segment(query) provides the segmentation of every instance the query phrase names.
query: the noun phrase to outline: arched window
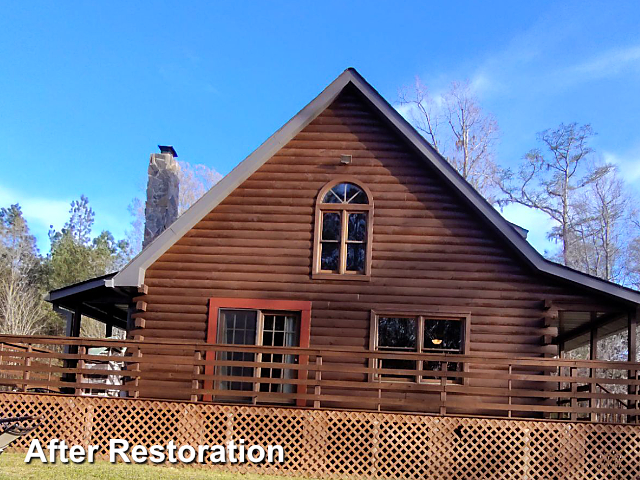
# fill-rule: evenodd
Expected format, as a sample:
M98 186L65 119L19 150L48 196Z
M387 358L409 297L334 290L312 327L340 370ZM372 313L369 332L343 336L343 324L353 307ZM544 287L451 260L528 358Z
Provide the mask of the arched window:
M365 280L369 278L371 269L371 252L373 204L369 190L354 179L346 178L331 181L321 190L316 203L316 218L315 227L313 277L318 278Z

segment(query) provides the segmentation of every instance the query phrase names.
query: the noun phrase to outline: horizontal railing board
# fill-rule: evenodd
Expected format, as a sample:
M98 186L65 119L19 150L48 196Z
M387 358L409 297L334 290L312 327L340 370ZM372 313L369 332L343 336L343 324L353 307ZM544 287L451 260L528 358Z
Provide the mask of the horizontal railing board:
M455 358L483 363L488 363L497 365L532 366L552 365L567 367L602 368L607 369L618 368L622 370L640 370L640 362L611 361L521 357L505 358L496 357L488 358L484 355L472 355L412 353L395 354L391 353L374 351L364 351L360 348L352 347L336 347L328 346L320 348L282 347L268 347L245 345L210 344L186 341L168 340L141 341L44 336L26 336L0 335L0 343L5 343L12 340L18 343L72 345L91 347L140 347L151 348L155 346L160 347L168 352L189 347L189 350L212 351L263 352L271 353L321 355L325 357L338 356L344 354L361 358L415 359L451 361Z
M594 361L545 358L489 358L485 356L430 353L374 351L333 346L308 348L210 344L169 340L154 342L41 336L16 336L0 335L0 345L13 344L12 348L0 351L0 386L17 390L44 388L71 391L81 394L97 390L122 391L131 396L153 396L163 389L198 402L212 397L213 401L242 401L256 403L293 403L317 407L328 406L359 410L378 410L387 409L430 412L493 412L497 415L510 416L553 415L576 419L578 415L587 415L604 420L635 421L639 417L640 363ZM415 368L391 369L381 367L377 362L382 359L415 361ZM126 348L124 355L89 355L86 350L91 347L111 347ZM435 370L420 368L421 362L434 362L442 368L451 363L464 365L464 370ZM250 361L220 359L220 352L252 353ZM222 382L236 382L253 386L249 392L221 388ZM291 392L261 392L260 385L290 385ZM291 378L262 377L262 369L288 371ZM73 346L78 353L63 353L41 348L42 344L54 347ZM111 360L125 369L88 368L87 364L101 363L106 367ZM262 355L277 355L279 359L294 358L296 363L264 361ZM233 375L237 367L252 369L252 376ZM98 381L108 377L118 378L121 385L107 385ZM612 373L620 378L604 378L605 372ZM410 379L389 378L390 373ZM86 376L92 376L96 381L88 381Z

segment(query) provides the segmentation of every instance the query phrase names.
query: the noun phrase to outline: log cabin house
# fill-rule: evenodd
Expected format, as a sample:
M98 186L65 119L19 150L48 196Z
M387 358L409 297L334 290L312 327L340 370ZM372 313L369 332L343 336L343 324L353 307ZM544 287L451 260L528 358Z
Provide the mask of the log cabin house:
M81 316L93 318L127 332L127 344L137 359L135 397L146 398L392 411L570 419L635 421L637 411L636 328L640 293L547 261L527 242L525 230L503 219L355 69L348 69L176 220L173 209L175 151L170 146L151 156L150 174L161 187L148 190L146 245L141 253L119 272L53 291L47 299L68 318L66 352L77 355ZM597 356L597 339L621 330L629 332L627 362L603 362ZM590 345L590 361L566 360L564 353L582 345ZM610 368L619 374L603 375Z

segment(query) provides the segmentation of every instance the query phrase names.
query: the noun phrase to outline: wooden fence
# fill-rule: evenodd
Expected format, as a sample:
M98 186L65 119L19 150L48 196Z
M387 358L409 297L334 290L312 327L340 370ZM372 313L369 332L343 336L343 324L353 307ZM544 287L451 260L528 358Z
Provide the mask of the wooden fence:
M469 355L375 352L334 348L293 348L161 342L144 342L54 337L26 337L0 336L0 344L14 344L21 348L0 349L0 385L12 391L58 392L79 395L123 395L135 398L152 398L145 390L147 382L158 383L157 366L162 363L176 367L171 374L163 373L160 381L171 382L170 393L197 402L271 404L288 404L316 408L417 412L444 415L468 415L497 417L583 420L592 422L637 423L640 416L638 391L640 363L533 358L488 358ZM95 377L116 377L108 386L100 389ZM402 361L402 368L385 368L385 360ZM96 368L96 362L105 365L110 362L119 366L114 370ZM90 349L104 346L108 355L98 355ZM123 350L117 356L113 352L117 349Z
M64 440L69 445L98 445L100 454L107 454L109 439L125 439L132 445L166 445L172 439L176 445L223 445L232 440L237 444L243 439L246 445L282 445L285 453L285 463L204 465L209 468L244 473L263 473L318 478L430 479L435 480L556 480L637 479L640 471L640 426L572 422L453 417L355 411L341 411L278 407L223 405L134 399L12 393L0 393L0 408L4 416L36 415L41 417L44 426L10 446L13 451L25 451L33 437L38 437L44 444L53 438Z

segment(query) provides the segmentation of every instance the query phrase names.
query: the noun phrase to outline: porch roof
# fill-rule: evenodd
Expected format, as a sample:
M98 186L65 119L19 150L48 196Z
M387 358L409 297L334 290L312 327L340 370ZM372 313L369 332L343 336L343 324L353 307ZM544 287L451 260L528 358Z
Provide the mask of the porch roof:
M66 315L69 323L71 314L79 311L84 316L92 318L103 323L123 329L127 328L128 309L134 294L126 289L108 286L107 282L113 278L117 272L90 279L51 291L45 296L45 300L53 304L55 310Z
M595 332L598 339L602 339L612 335L629 329L629 312L624 311L602 312L576 311L560 311L557 319L558 333L557 341L564 345L563 351L568 351L590 343L591 339L592 331Z

